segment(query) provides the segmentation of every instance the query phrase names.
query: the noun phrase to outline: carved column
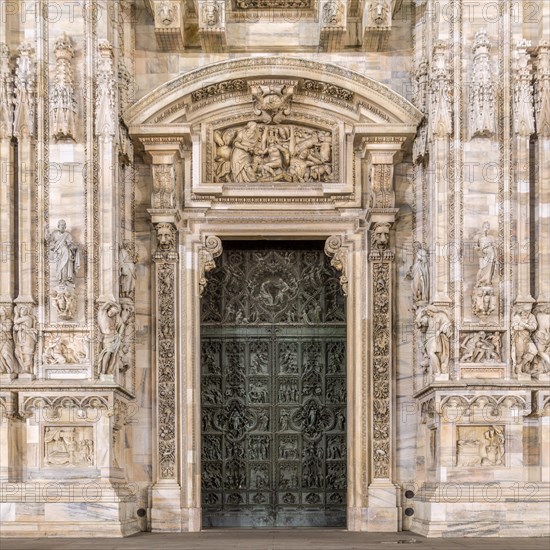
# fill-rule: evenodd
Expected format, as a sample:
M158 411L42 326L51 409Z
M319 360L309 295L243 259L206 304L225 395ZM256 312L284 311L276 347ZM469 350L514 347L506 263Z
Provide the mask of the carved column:
M538 229L537 233L538 245L537 300L539 304L550 302L550 252L548 244L550 237L550 109L550 41L541 41L538 46L535 79L536 77L536 125L538 140L538 187L537 191L538 197Z
M153 531L180 531L182 522L181 511L181 454L177 420L181 404L178 394L178 362L179 352L177 344L178 334L178 273L177 228L180 219L177 211L158 211L150 210L151 218L156 238L156 251L153 256L153 300L155 349L153 386L155 409L155 417L153 433L153 472L154 484L151 490L151 525Z
M4 307L11 313L14 288L13 269L14 252L13 248L14 236L13 220L14 180L15 172L12 141L13 131L13 79L9 62L10 52L6 44L0 42L0 165L1 169L0 186L0 237L0 307Z
M522 40L517 44L514 83L513 127L515 135L515 160L517 189L516 187L518 209L517 214L517 238L518 242L517 257L517 290L516 303L529 303L534 301L530 289L530 186L529 149L530 137L535 131L535 127L533 103L533 91L531 82L532 76L529 64L530 56L526 49L530 47L530 41Z
M430 176L432 192L431 208L433 224L432 235L432 241L435 246L435 260L433 264L434 297L433 302L439 304L447 304L451 302L448 292L450 269L450 265L449 218L448 192L449 184L449 161L450 139L453 127L450 94L451 87L449 75L447 55L448 46L447 42L440 40L434 43L431 65L430 79L429 136L433 152L430 156Z

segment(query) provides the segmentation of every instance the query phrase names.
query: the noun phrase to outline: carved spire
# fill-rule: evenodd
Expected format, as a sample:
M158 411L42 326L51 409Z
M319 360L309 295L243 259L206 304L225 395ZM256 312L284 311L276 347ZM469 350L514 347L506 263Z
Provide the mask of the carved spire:
M35 119L35 100L36 84L35 63L32 57L33 51L32 46L28 43L22 43L19 49L19 56L17 60L15 75L15 101L14 124L14 135L17 137L30 136L34 133Z
M340 281L344 295L348 296L348 253L347 248L343 246L342 238L337 235L333 235L326 240L324 250L326 255L331 258L331 266L334 267L337 271L341 272Z
M5 43L0 43L0 139L11 138L13 127L13 79L10 68L9 63L10 52L8 47Z
M221 240L215 236L207 236L205 240L205 246L199 250L199 295L202 296L207 285L206 273L212 270L216 267L215 258L219 257L222 253L223 249Z
M550 41L545 40L540 42L537 51L536 89L536 103L535 101L537 132L539 136L550 137Z
M76 103L74 89L73 71L71 66L71 62L74 56L74 49L70 37L64 33L55 43L54 52L56 59L55 75L51 93L51 105L50 110L52 118L52 136L55 140L68 139L76 139L75 130Z
M431 65L430 78L430 89L431 93L430 104L430 137L444 138L450 136L453 128L452 121L451 98L451 90L448 66L447 54L448 46L447 42L443 40L437 40L434 45Z
M472 79L469 96L469 120L470 138L477 137L489 137L493 135L495 131L495 116L496 94L495 83L493 82L492 73L490 66L490 43L486 29L482 29L476 33L472 49L473 55L473 60Z
M531 45L531 41L522 40L518 42L515 53L516 59L514 82L514 130L516 134L527 137L534 133L535 129L534 121L533 94L531 68L529 64L530 56L527 50Z
M96 135L104 137L114 137L115 135L117 117L115 107L116 102L115 97L116 84L113 60L113 49L110 43L106 40L100 40L98 45L99 51L99 59L97 73L96 125Z

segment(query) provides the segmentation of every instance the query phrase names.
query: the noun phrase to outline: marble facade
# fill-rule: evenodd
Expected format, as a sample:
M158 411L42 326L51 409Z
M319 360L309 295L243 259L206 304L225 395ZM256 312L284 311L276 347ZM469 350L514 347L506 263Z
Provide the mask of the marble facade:
M139 531L201 531L200 300L226 239L322 240L347 300L348 455L347 527L353 531L412 531L431 536L537 536L550 534L550 122L550 5L543 0L526 3L456 0L379 0L299 2L168 0L0 0L0 428L0 536L124 536Z

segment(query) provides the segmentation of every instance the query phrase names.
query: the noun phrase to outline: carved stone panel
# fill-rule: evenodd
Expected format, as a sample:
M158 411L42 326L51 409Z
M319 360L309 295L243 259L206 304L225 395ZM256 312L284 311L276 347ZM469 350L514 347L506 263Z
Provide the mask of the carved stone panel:
M484 426L457 426L457 433L456 456L456 465L459 467L486 467L505 466L505 428L501 425L488 425Z
M340 526L345 524L346 478L346 340L344 303L338 279L322 249L311 250L227 247L224 242L225 250L211 274L202 302L201 354L203 526Z
M45 467L91 467L95 465L95 445L93 433L93 427L77 426L59 426L47 426L44 428L43 445L43 463Z

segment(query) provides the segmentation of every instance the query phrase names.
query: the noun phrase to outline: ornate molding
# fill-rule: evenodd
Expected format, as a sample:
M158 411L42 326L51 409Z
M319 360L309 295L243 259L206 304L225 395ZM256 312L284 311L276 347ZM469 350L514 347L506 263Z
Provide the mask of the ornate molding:
M344 296L348 296L348 285L349 281L348 276L349 271L348 258L348 249L343 243L342 237L338 235L333 235L326 240L324 250L326 255L331 258L330 264L338 271L342 273L339 280Z
M199 296L202 297L208 281L205 275L216 267L215 258L219 257L222 253L223 247L221 239L215 236L206 236L204 247L199 249L198 263L199 277Z
M48 409L54 413L50 415L54 418L59 417L61 409L75 409L83 411L82 418L88 418L92 415L88 415L86 411L91 409L98 410L109 410L109 401L107 397L90 395L82 396L49 396L31 396L24 398L20 404L19 413L24 417L31 417L37 410Z
M54 82L51 89L50 98L51 134L56 141L64 139L69 139L76 140L75 122L76 112L76 104L73 73L71 63L74 56L74 50L71 39L67 34L63 34L55 43L54 52L56 59Z

